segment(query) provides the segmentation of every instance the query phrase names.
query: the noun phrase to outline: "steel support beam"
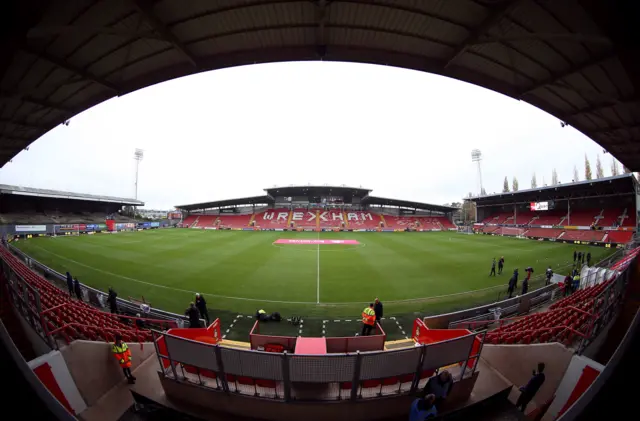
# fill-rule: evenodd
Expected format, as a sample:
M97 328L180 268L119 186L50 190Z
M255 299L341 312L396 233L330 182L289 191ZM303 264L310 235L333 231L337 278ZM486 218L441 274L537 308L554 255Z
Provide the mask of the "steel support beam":
M90 81L99 85L116 93L120 90L113 84L69 63L58 57L56 57L44 51L40 51L28 45L23 45L19 48L28 53L34 55L44 60L48 61L56 66L68 71L86 80Z
M446 69L457 59L467 51L467 49L475 43L507 14L517 7L522 0L504 0L500 5L490 9L489 13L476 29L471 31L467 37L456 49L453 54L446 62L443 69Z
M325 25L326 21L326 11L328 0L319 0L315 3L317 7L316 13L316 17L318 25L316 32L316 44L318 52L320 58L324 57L326 53L326 29Z
M0 118L0 124L7 125L11 125L18 126L30 129L35 129L44 130L47 129L43 126L36 123L32 123L24 121L19 120L15 120L4 118Z
M198 62L195 56L188 51L185 46L167 27L154 13L152 4L145 0L133 0L133 3L136 9L161 37L165 41L171 44L175 50L177 50L193 67L198 68L199 66Z
M116 36L128 39L133 39L138 38L156 40L165 40L150 30L144 31L135 31L110 27L100 27L85 25L75 25L59 25L39 26L30 29L27 34L27 39L33 39L46 38L63 35L72 35L100 34Z
M567 116L569 118L579 116L583 114L596 113L601 111L612 107L618 105L629 105L635 103L635 102L640 103L640 98L633 99L610 99L609 101L595 104L585 108L577 110L577 111Z
M67 113L71 112L70 109L55 103L45 100L34 98L16 91L0 90L0 101L4 98L16 101L20 101L31 104L50 109Z
M518 95L521 97L545 86L554 84L568 76L612 58L616 56L613 53L608 51L606 54L602 54L580 63L575 64L564 71L559 73L553 74L548 78L539 82L523 91Z
M587 35L576 33L531 33L523 35L492 37L483 37L470 44L477 45L493 43L516 41L541 40L549 40L554 41L558 40L563 41L572 41L577 43L600 44L610 45L611 41L605 37L594 35Z

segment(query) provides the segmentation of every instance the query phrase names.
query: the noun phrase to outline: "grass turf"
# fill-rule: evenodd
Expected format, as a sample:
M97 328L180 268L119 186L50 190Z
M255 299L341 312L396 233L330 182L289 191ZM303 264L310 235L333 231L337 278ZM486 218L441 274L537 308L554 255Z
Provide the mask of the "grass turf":
M496 300L506 289L507 282L514 268L519 268L522 280L525 266L532 266L538 279L531 284L530 290L542 284L542 277L548 264L558 273L568 273L574 250L591 251L594 263L611 253L613 249L489 236L471 236L445 232L422 233L276 232L210 231L183 229L168 229L110 235L101 234L72 237L41 237L18 241L16 245L33 258L63 273L68 270L85 284L104 290L112 285L122 298L143 296L156 307L182 314L196 291L206 296L211 317L221 316L224 326L234 320L237 314L251 315L260 307L269 312L278 311L285 316L300 315L316 335L322 319L347 318L358 320L363 307L378 296L385 305L385 316L395 315L407 331L416 316L451 311ZM312 239L351 239L359 241L360 245L274 245L277 238ZM505 274L489 278L492 257L506 256ZM276 326L268 328L282 333ZM397 330L394 322L389 329Z

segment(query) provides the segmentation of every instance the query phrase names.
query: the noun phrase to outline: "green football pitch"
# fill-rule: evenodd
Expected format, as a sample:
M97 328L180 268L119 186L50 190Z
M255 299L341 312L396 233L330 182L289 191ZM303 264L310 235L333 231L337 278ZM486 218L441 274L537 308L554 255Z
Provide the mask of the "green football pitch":
M406 324L419 315L442 313L494 301L503 295L514 268L519 268L522 280L525 267L532 266L535 270L530 290L542 285L545 270L550 264L556 273L566 273L571 269L573 250L590 251L595 262L611 253L611 249L502 237L458 234L454 232L398 233L219 231L184 229L166 229L140 232L57 237L38 237L13 243L33 258L62 273L69 271L83 283L102 290L112 286L122 298L142 296L155 307L182 314L197 291L206 297L211 317L219 316L228 325L238 318L247 318L259 308L280 312L285 318L294 315L310 320L344 319L358 321L363 308L377 296L385 304L385 316L396 316ZM357 245L333 244L315 245L273 244L278 239L357 240ZM506 261L504 274L489 278L492 258L504 256Z

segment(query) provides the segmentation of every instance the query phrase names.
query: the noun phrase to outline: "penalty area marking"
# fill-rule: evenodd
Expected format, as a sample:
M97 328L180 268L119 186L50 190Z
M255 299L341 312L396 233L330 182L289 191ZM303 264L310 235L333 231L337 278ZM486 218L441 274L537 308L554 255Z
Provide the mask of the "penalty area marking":
M255 302L289 304L313 304L320 305L318 302L274 300L229 296L221 295L204 291L194 291L155 284L93 267L50 251L39 246L32 244L32 246L60 259L67 261L94 271L133 282L154 287L186 293L193 294L197 292L208 295L212 297L233 300ZM495 285L495 286L456 293L427 297L396 300L386 300L385 303L393 304L394 303L406 303L426 301L442 298L446 298L502 288L504 289L504 285ZM371 300L367 299L355 302L343 302L321 303L321 305L328 306L352 305L365 303Z

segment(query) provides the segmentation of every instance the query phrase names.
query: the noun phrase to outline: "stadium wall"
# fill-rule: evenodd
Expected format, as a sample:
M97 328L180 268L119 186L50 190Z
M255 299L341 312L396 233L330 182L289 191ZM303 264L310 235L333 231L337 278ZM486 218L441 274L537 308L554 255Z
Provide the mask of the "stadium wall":
M158 371L161 384L170 402L178 402L184 404L177 408L198 416L210 416L211 411L228 413L253 419L257 416L261 419L276 421L285 419L313 421L324 421L332 419L341 419L353 421L369 421L381 419L404 419L415 396L411 395L391 396L387 398L362 400L354 403L348 400L338 400L331 402L308 401L303 403L280 402L266 399L256 399L252 397L232 393L228 394L204 388L197 385L178 381L164 376ZM458 402L467 400L480 373L476 372L473 376L455 383L448 398L448 402Z
M69 345L63 348L61 352L77 387L88 406L91 406L111 388L124 381L124 376L120 367L111 352L111 344L103 342L96 342L81 340L75 340ZM132 371L142 364L146 359L155 354L154 343L144 343L142 344L130 344L130 349L132 353Z
M545 382L535 397L534 401L539 407L552 398L563 378L573 356L575 352L559 343L544 343L542 344L516 345L499 345L485 344L482 351L482 359L498 371L509 381L518 387L527 384L532 375L532 371L537 369L537 363L545 362Z

